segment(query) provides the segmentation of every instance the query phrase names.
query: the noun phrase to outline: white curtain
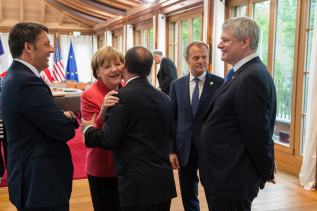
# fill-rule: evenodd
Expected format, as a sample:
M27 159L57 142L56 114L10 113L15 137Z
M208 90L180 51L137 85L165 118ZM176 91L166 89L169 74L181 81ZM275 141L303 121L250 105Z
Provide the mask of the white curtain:
M70 47L70 43L72 39L72 43L75 56L78 73L80 83L81 82L91 82L92 80L91 59L93 54L97 49L96 45L93 44L98 42L97 41L97 37L95 36L79 36L65 35L61 35L60 38L60 43L62 59L65 70L66 70L68 57Z
M213 40L211 52L212 57L212 61L210 61L212 64L212 73L221 77L224 77L224 63L221 59L221 52L217 47L220 41L220 39L222 32L222 25L224 21L225 11L225 1L216 0L215 2L214 0L214 12L213 21L214 19L213 26Z
M304 151L303 162L301 170L299 177L300 183L304 188L308 190L312 190L316 186L315 182L316 174L316 159L317 137L317 123L316 125L317 117L317 91L316 93L317 87L317 13L315 13L315 19L313 37L312 50L310 72L308 88L307 110L306 127L305 140ZM317 4L316 9L317 11Z
M1 40L4 52L4 57L5 61L4 61L5 63L4 68L9 68L11 64L13 59L12 58L9 47L8 43L8 39L9 35L8 33L0 33Z
M112 32L110 31L106 31L105 33L106 41L105 46L111 46L112 48Z
M158 14L158 29L161 29L159 30L158 31L158 35L159 39L157 41L157 49L161 51L163 53L163 57L164 56L168 55L166 53L166 16L161 14ZM159 66L158 64L158 68L159 70Z
M127 30L126 31L127 40L126 38L127 41L127 47L126 51L127 50L133 47L133 26L129 24L127 24L126 27Z
M52 53L50 54L49 63L49 67L48 67L51 73L52 73L54 61L54 53ZM48 37L50 41L50 43L53 47L55 50L54 35L52 34L48 34Z

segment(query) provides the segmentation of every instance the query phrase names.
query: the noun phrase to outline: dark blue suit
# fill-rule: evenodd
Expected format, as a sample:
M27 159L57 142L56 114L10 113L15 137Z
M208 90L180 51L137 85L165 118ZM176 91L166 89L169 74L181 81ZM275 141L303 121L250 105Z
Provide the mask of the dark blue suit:
M206 115L201 133L200 158L200 171L201 181L206 193L215 196L234 201L251 201L256 197L260 187L263 186L263 182L274 178L274 143L272 139L274 128L276 113L276 95L274 83L270 74L265 66L257 56L246 63L236 71L232 77L222 86L218 90L211 101L211 105ZM210 202L207 197L208 204L212 210L226 210L227 203L222 204L219 209L214 207L212 201Z
M176 138L170 144L170 154L176 154L180 163L181 168L179 172L181 190L183 203L185 210L199 210L199 202L197 197L198 193L198 179L197 175L198 165L198 158L197 149L200 138L200 133L202 126L204 117L213 95L222 84L224 80L223 78L213 75L207 72L196 115L197 116L193 117L189 94L189 82L190 76L187 75L172 82L169 96L171 98L174 117L174 121L176 126ZM191 147L194 146L194 149Z
M55 103L49 87L42 79L38 77L26 66L20 62L14 60L7 73L2 89L2 104L3 118L6 126L8 146L7 147L7 168L9 195L10 201L17 207L48 207L68 205L72 188L73 167L70 150L66 142L75 136L75 132L72 119L66 117L63 112Z

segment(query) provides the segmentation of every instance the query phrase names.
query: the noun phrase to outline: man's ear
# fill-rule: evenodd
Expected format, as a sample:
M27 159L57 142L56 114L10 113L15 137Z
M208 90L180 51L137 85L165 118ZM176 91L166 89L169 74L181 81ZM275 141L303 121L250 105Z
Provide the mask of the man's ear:
M190 59L186 56L185 57L186 62L189 66L188 60Z
M242 48L244 49L250 47L250 38L249 37L245 37L242 41Z
M126 68L126 60L124 58L124 61L122 65L122 69Z
M27 42L25 42L24 45L24 50L29 54L31 54L33 52L34 46L31 44Z

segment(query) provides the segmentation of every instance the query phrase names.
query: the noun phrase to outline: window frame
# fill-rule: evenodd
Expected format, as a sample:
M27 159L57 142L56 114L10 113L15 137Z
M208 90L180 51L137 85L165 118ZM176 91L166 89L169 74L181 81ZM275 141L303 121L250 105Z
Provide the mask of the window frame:
M189 39L188 42L190 43L192 40L192 19L195 18L201 18L200 30L200 34L201 40L203 37L203 20L204 22L203 15L203 7L201 7L179 14L168 16L166 22L168 27L167 28L166 33L167 43L167 48L166 55L170 58L171 58L170 51L171 44L170 43L170 24L173 22L177 22L177 43L173 45L177 45L176 51L177 49L177 57L176 62L174 62L177 68L177 73L178 77L181 77L181 61L182 57L181 52L181 22L184 21L188 20L189 26L188 35ZM190 71L188 66L188 73Z
M288 147L275 141L275 149L279 150L286 153L299 157L300 141L299 137L300 135L299 131L301 126L301 122L298 118L299 108L301 104L299 101L302 97L302 91L297 87L301 85L299 78L300 79L302 75L299 70L300 66L299 67L300 60L304 60L300 57L299 50L299 43L301 26L300 22L303 18L299 15L304 12L301 7L303 3L299 0L297 0L295 31L294 55L293 68L292 94L291 111L290 136L290 142ZM269 0L270 4L269 32L268 43L268 48L267 67L272 76L273 75L274 59L275 36L276 24L276 17L278 0ZM231 0L226 4L225 15L225 19L231 18L231 7L243 4L246 4L246 16L247 16L253 19L254 16L253 13L254 4L265 1L266 0ZM229 65L225 63L225 75L229 70Z

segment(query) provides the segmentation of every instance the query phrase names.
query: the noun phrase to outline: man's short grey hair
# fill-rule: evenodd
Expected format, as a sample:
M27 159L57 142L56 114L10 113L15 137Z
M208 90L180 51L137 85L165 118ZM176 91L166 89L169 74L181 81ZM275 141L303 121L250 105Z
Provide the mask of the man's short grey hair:
M240 41L242 41L245 37L249 37L250 39L250 46L251 50L256 50L258 47L259 39L260 29L258 25L255 21L248 17L234 17L225 21L222 26L222 29L231 28L232 30L232 34Z
M156 49L154 50L153 51L153 57L155 55L159 56L163 56L163 55L162 51Z
M209 50L208 46L205 42L201 41L194 41L190 43L189 43L186 48L186 57L189 58L189 51L192 46L197 46L199 47L204 46L206 48L208 56L209 56Z

